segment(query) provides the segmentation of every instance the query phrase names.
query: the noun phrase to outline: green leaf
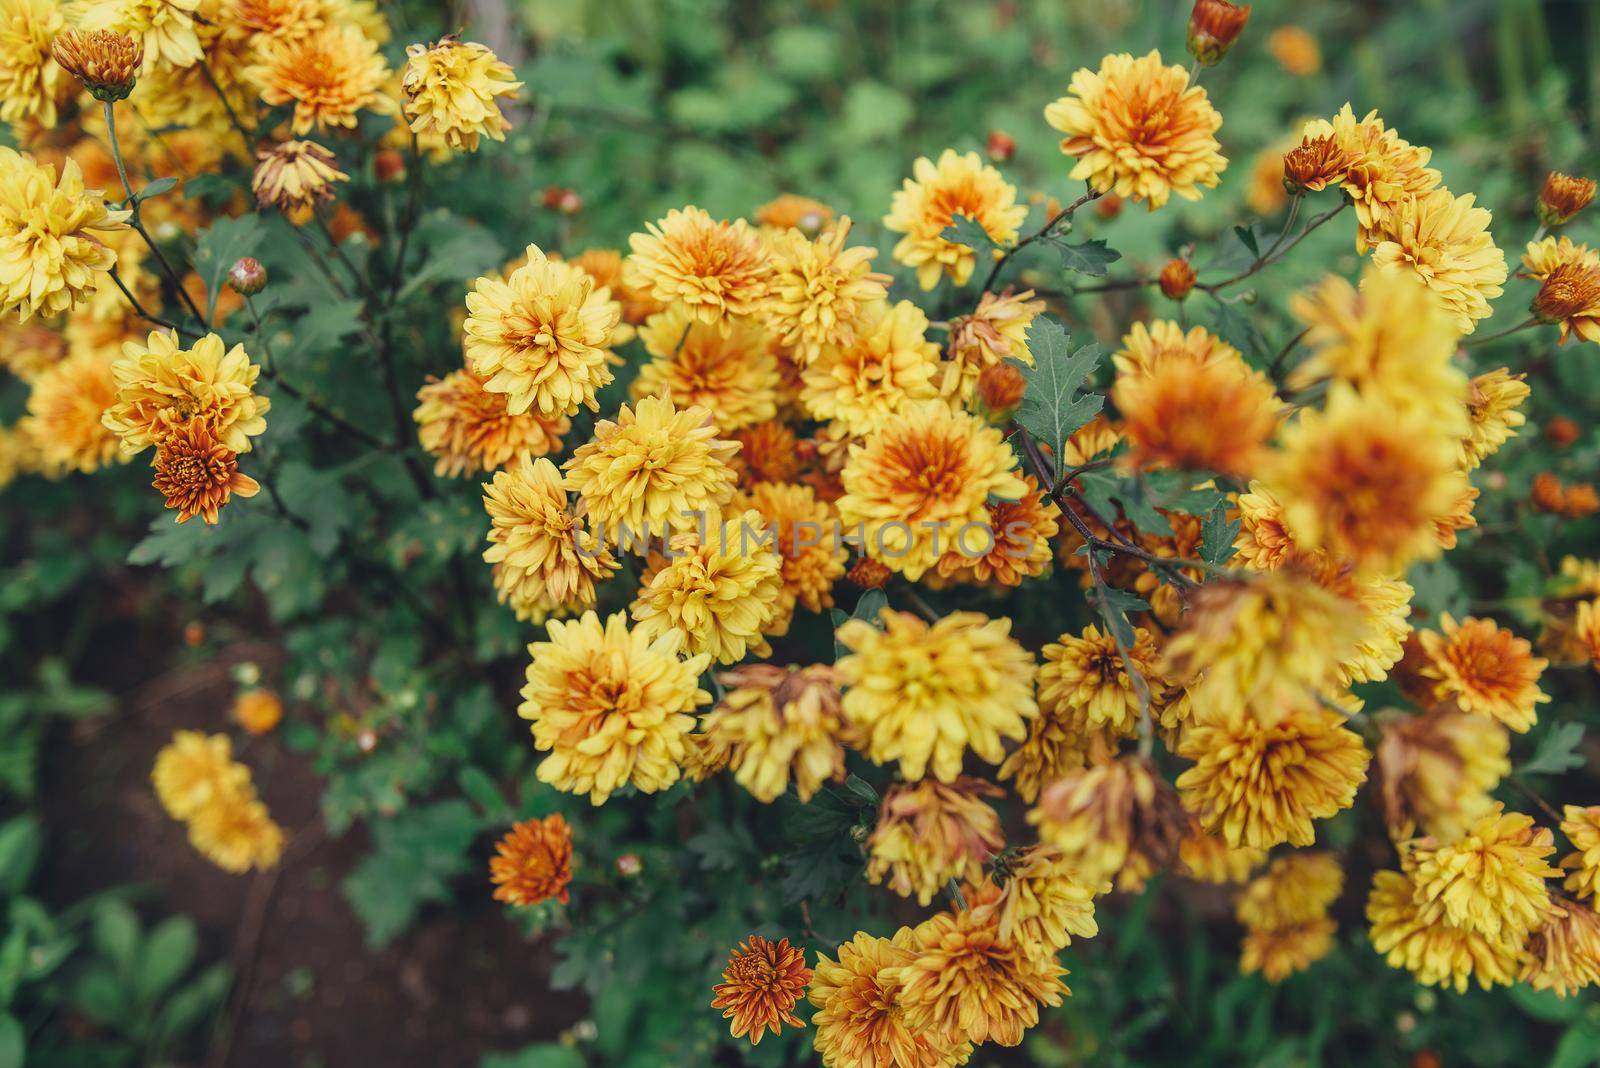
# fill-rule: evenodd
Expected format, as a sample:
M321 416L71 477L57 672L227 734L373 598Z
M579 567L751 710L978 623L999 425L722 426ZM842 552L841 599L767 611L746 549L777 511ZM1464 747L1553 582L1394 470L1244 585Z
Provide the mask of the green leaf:
M78 978L72 990L72 1001L78 1010L95 1022L110 1026L125 1022L130 1010L125 989L111 970L103 966L97 966L84 971Z
M1038 441L1053 451L1056 478L1063 472L1064 443L1070 435L1099 413L1105 398L1098 394L1081 392L1084 384L1095 371L1101 354L1100 346L1091 343L1069 354L1069 337L1061 324L1041 315L1029 326L1027 337L1036 366L1021 369L1027 384L1023 399L1015 417L1017 423Z
M36 820L29 816L17 816L0 827L0 891L8 898L21 892L29 884L43 843L41 830Z
M888 606L888 595L881 587L864 590L853 612L853 618L863 620L881 629L880 617L882 609Z
M493 819L504 819L510 816L511 810L500 790L490 776L479 767L463 767L458 775L458 784L465 795L478 805L486 817Z
M1111 628L1122 645L1131 647L1135 637L1132 625L1126 613L1149 610L1149 604L1138 596L1113 586L1106 585L1096 589L1096 596L1102 616Z
M208 1016L220 1008L232 983L231 973L225 964L217 964L207 969L197 978L176 991L166 1003L157 1020L157 1031L168 1040L190 1033Z
M161 196L176 187L178 181L176 177L168 176L152 181L139 191L135 199L141 203L150 199Z
M118 898L102 901L95 911L91 935L94 947L100 955L115 966L119 974L131 979L140 944L139 922L131 907Z
M575 1050L555 1043L541 1043L512 1053L487 1054L479 1062L479 1068L586 1068L583 1056Z
M1207 514L1202 524L1202 542L1200 550L1201 559L1209 563L1219 565L1224 564L1235 555L1234 541L1241 527L1241 520L1228 520L1226 502L1218 501Z
M195 959L198 942L195 926L186 916L172 916L156 927L145 942L139 961L136 989L140 997L148 1003L158 999L189 970Z
M941 236L946 241L966 246L976 253L982 254L1001 247L993 239L978 220L972 217L958 214L952 217L952 223L942 231Z
M1247 247L1253 258L1260 258L1259 243L1252 227L1242 226L1234 226L1233 232L1243 246Z
M1239 306L1218 300L1212 306L1214 331L1220 337L1245 353L1251 354L1261 361L1269 360L1273 353L1264 336L1251 318L1239 310Z
M1097 239L1075 244L1062 240L1052 241L1059 253L1063 268L1094 277L1106 276L1108 266L1122 258L1121 253L1108 247L1105 241Z
M254 254L260 240L260 217L252 213L237 217L220 219L198 237L194 259L195 268L205 283L206 291L205 317L208 324L212 321L219 292L227 271L239 258Z
M23 1068L26 1060L26 1035L22 1025L12 1014L0 1014L0 1068Z
M1414 617L1435 618L1447 612L1459 618L1465 614L1469 601L1459 573L1446 561L1438 560L1412 567L1406 579L1415 590L1413 602L1415 608Z
M1582 724L1568 721L1555 723L1540 740L1532 757L1517 768L1517 775L1561 774L1567 771L1583 767L1586 763L1585 759L1577 750L1583 739L1584 729Z
M386 944L408 927L424 904L449 900L451 881L469 868L468 850L481 824L478 815L465 801L451 800L405 810L394 818L374 824L375 848L342 883L343 893L365 926L368 944L376 949Z

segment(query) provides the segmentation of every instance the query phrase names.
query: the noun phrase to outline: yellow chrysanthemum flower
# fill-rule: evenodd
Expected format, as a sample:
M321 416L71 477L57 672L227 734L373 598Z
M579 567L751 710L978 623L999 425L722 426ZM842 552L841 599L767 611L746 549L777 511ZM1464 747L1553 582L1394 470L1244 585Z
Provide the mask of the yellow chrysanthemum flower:
M923 312L908 300L891 305L882 302L864 312L852 344L824 348L804 370L801 399L810 414L820 421L835 420L850 436L863 436L872 432L908 402L933 399L939 395L934 379L939 364L940 346L925 339L929 321Z
M759 513L751 509L720 521L712 517L699 532L684 532L670 536L667 556L654 558L640 577L640 588L630 608L638 629L648 638L681 630L689 654L707 653L718 664L733 664L750 652L758 656L771 655L762 634L783 632L787 625L780 559L769 530Z
M462 477L506 467L521 459L541 457L559 450L571 423L566 416L545 417L532 410L515 416L509 412L507 394L485 390L484 380L466 368L427 382L417 393L418 405L413 413L421 446L435 458L435 473L442 477Z
M1445 426L1464 417L1459 399L1466 394L1465 376L1453 362L1459 331L1439 300L1411 273L1367 268L1359 290L1338 275L1329 275L1313 289L1293 297L1290 309L1307 328L1305 342L1311 354L1287 377L1288 388L1302 390L1327 377L1345 383L1364 393L1380 393L1401 409L1420 407Z
M1432 150L1411 145L1385 126L1374 110L1358 121L1349 102L1330 120L1314 120L1306 124L1302 133L1307 141L1329 138L1343 156L1342 189L1354 204L1358 220L1357 251L1363 254L1379 239L1374 235L1385 225L1407 197L1424 196L1439 186L1441 173L1427 167Z
M1562 998L1575 994L1581 989L1600 984L1600 912L1579 903L1564 900L1556 903L1556 913L1530 935L1518 980L1529 984L1535 990L1551 990Z
M1334 947L1335 921L1328 917L1321 915L1303 922L1276 927L1248 927L1241 943L1240 970L1243 974L1260 973L1269 983L1278 983L1295 973L1307 970L1312 964L1328 955Z
M1113 354L1113 363L1118 376L1146 376L1164 363L1180 360L1198 364L1227 363L1242 359L1238 350L1198 325L1185 331L1182 326L1172 320L1156 320L1148 324L1135 322L1122 340L1123 347ZM1096 452L1109 448L1116 443L1114 439L1096 448Z
M952 319L949 324L949 361L944 367L940 388L942 395L968 400L982 372L1009 359L1027 366L1034 366L1034 359L1027 342L1027 332L1032 323L1045 309L1045 301L1034 299L1034 290L1013 292L1008 288L1003 294L983 293L975 310L970 314Z
M933 780L896 784L885 793L876 825L866 844L868 853L867 880L876 885L886 884L890 890L904 897L914 896L926 907L950 882L977 882L983 877L983 865L1005 847L999 815L988 801L1004 795L998 787L975 777L959 776L950 784Z
M1006 861L1002 892L997 903L1001 938L1036 956L1052 956L1071 942L1072 937L1091 938L1099 934L1093 905L1096 894L1105 890L1082 879L1065 853L1051 845L1038 844L1024 849Z
M1461 464L1467 470L1475 469L1489 456L1494 454L1510 437L1517 436L1517 428L1525 424L1526 418L1519 408L1532 392L1521 374L1512 374L1504 367L1475 376L1470 380L1468 390L1468 431L1461 443Z
M1430 680L1434 700L1452 703L1462 711L1491 718L1522 734L1529 730L1537 720L1537 705L1551 700L1537 684L1549 660L1533 656L1530 642L1486 619L1466 618L1458 623L1447 613L1440 618L1440 631L1425 630L1418 633L1425 659L1418 671L1424 680Z
M1491 792L1510 771L1508 730L1493 720L1452 710L1440 710L1423 715L1390 717L1382 723L1382 735L1376 753L1386 821L1396 838L1408 838L1419 831L1448 841L1463 835L1470 824L1493 807Z
M1215 188L1227 164L1215 135L1223 122L1203 87L1191 84L1187 70L1179 65L1164 66L1158 50L1137 58L1125 53L1104 56L1098 71L1081 68L1072 77L1069 94L1048 105L1043 113L1048 124L1065 134L1060 150L1078 160L1069 177L1086 181L1097 191L1148 203L1150 211L1163 206L1173 194L1191 201L1200 199L1202 188Z
M196 731L179 730L158 753L151 774L151 780L161 805L175 819L188 820L207 808L218 805L228 799L247 794L250 787L250 770L233 760L231 740L224 734L207 735Z
M1049 569L1054 558L1053 541L1059 529L1060 509L1048 495L1039 489L1033 476L1023 479L1028 491L1016 501L992 500L987 503L987 530L958 536L937 562L936 573L940 578L1004 587L1017 587L1026 578L1039 576Z
M1568 871L1564 884L1566 890L1582 898L1587 897L1595 907L1600 907L1600 806L1581 807L1567 804L1564 809L1560 829L1576 850L1561 859L1561 866Z
M568 487L580 493L590 518L608 542L615 543L693 529L698 518L707 519L734 494L736 477L730 464L739 449L738 443L719 439L709 411L698 406L679 411L669 400L645 397L633 409L623 404L615 420L602 420L595 425L592 440L578 448L565 465Z
M734 321L727 330L700 321L686 305L676 304L650 317L639 330L639 336L652 360L642 365L629 390L634 399L664 397L680 408L698 405L710 411L720 431L728 432L776 418L781 381L777 361L770 350L768 333L753 318Z
M986 502L991 496L1015 501L1028 491L1015 469L1016 458L1000 432L938 400L905 403L861 444L852 444L840 478L845 492L836 502L845 531L862 536L864 553L915 581L931 568L967 525L987 523Z
M1551 832L1524 814L1504 811L1500 805L1474 822L1462 838L1444 844L1430 837L1409 842L1405 853L1421 921L1430 923L1440 919L1450 926L1475 932L1494 942L1513 947L1520 946L1528 934L1552 914L1553 906L1546 880L1560 877L1561 872L1543 859L1556 852Z
M187 68L197 63L204 55L197 32L197 20L202 0L88 0L77 11L77 27L84 31L109 30L124 34L142 42L144 54L141 76L161 66Z
M1005 246L1015 241L1027 213L1026 205L1016 204L1016 189L994 168L983 163L977 152L961 154L947 148L936 163L922 156L913 163L913 177L905 179L902 188L893 195L889 212L882 221L890 232L904 234L891 253L895 261L915 270L921 289L933 290L942 275L948 275L957 286L966 284L976 268L977 253L968 246L945 240L942 235L958 215L976 220L995 243Z
M1476 932L1446 925L1439 916L1424 921L1415 898L1416 889L1411 879L1401 872L1381 871L1376 873L1366 906L1372 944L1391 967L1407 970L1422 985L1450 987L1463 994L1472 978L1484 989L1513 982L1518 970L1519 948L1497 943Z
M0 145L0 313L27 321L32 315L55 316L90 298L102 280L102 275L116 265L116 253L105 244L105 234L125 228L131 212L108 208L100 190L86 189L78 164L69 158L62 164L59 180L54 168Z
M1125 756L1055 780L1040 793L1038 805L1027 813L1028 822L1038 827L1040 840L1057 848L1083 880L1096 887L1114 878L1123 889L1136 890L1155 869L1171 863L1190 822L1173 790L1144 758Z
M681 302L702 322L730 330L732 319L762 315L766 311L773 268L768 252L758 233L743 220L717 221L701 208L689 206L646 226L646 233L634 233L629 239L631 253L623 265L623 279L628 286L666 304Z
M130 456L120 449L118 436L104 425L101 418L117 401L117 389L109 360L93 351L70 356L40 373L30 385L26 414L18 426L29 442L40 471L54 478L71 471L90 473L116 460L126 462Z
M595 286L591 277L581 269L549 258L536 246L527 246L527 262L513 270L505 280L481 276L465 299L469 315L463 327L467 367L484 379L486 390L508 394L508 411L518 415L534 407L545 417L575 414L582 406L598 411L594 393L614 379L606 358L621 314L606 288Z
M430 46L414 44L407 47L407 63L403 72L404 113L412 131L422 137L440 137L454 150L476 151L482 135L501 142L510 126L501 113L497 97L515 98L523 83L514 80L513 70L485 46L447 36Z
M239 874L252 869L265 870L277 864L282 855L285 839L284 831L271 817L266 806L252 795L225 797L201 809L189 820L189 837L192 845L212 863L226 871Z
M334 201L334 183L349 182L349 175L339 170L335 155L323 147L310 141L290 140L258 149L256 166L252 176L252 190L259 208L276 208L298 226L308 221L317 207Z
M903 1004L902 968L915 960L921 946L911 928L901 927L890 940L859 933L836 949L837 960L820 953L807 994L816 1010L811 1021L815 1029L814 1044L825 1068L950 1068L968 1062L972 1046L966 1041L956 1042L925 1028L910 1025Z
M1090 623L1079 636L1064 634L1043 649L1044 663L1039 672L1039 700L1042 709L1072 718L1092 729L1104 727L1130 737L1137 733L1142 707L1138 688L1113 636ZM1163 688L1157 669L1157 651L1152 634L1144 627L1137 627L1129 649L1130 667L1146 681L1145 701Z
M915 958L889 971L892 979L900 984L899 997L908 1024L916 1030L929 1032L952 1044L964 1042L1019 1046L1026 1030L1038 1022L1040 1005L1057 1006L1069 991L1060 979L1067 973L1051 955L1029 955L1000 935L999 915L993 905L1001 890L989 882L966 890L969 908L936 914L914 929L918 947Z
M547 641L529 644L531 658L518 715L531 721L535 747L550 754L538 765L537 778L566 793L587 794L596 806L626 784L648 794L668 788L679 778L694 724L693 709L710 702L710 695L697 687L697 679L710 663L707 655L680 657L683 634L673 630L652 640L638 630L629 631L623 613L612 614L603 626L592 610L573 622L549 621Z
M1191 880L1221 885L1244 883L1254 870L1266 860L1267 853L1264 849L1245 847L1233 848L1222 838L1205 832L1196 825L1178 846L1178 871Z
M1019 797L1031 803L1037 799L1042 789L1054 781L1091 764L1103 763L1115 756L1120 738L1111 731L1085 731L1079 718L1061 714L1049 706L1041 708L1039 717L1030 722L1027 737L1006 759L999 771L998 778L1002 781L1013 780L1012 787Z
M1039 713L1033 697L1034 658L1010 636L1010 621L968 612L952 613L931 624L913 615L885 608L880 616L881 630L866 620L852 619L837 628L837 640L850 651L836 665L847 690L842 707L847 721L862 733L863 752L880 765L898 762L903 778L914 782L930 772L944 783L956 780L967 748L992 765L1005 758L1002 739L1023 740L1027 722Z
M827 502L819 500L811 486L760 481L736 498L735 507L753 509L761 515L776 539L776 548L782 562L780 575L788 599L801 605L811 612L821 612L833 606L832 586L845 572L847 555L832 508Z
M783 794L792 782L802 804L809 801L825 781L843 781L845 769L839 685L833 669L826 665L784 669L768 664L753 664L722 673L718 678L727 693L702 720L703 733L711 745L726 749L736 781L760 801L770 804Z
M1501 295L1508 272L1504 253L1496 246L1488 229L1492 216L1487 209L1475 207L1472 193L1458 197L1443 188L1424 195L1407 197L1398 203L1374 234L1373 264L1381 268L1401 268L1413 271L1446 306L1461 334L1473 334L1477 322L1493 313L1488 301Z
M270 400L253 392L262 368L250 362L241 344L226 349L220 336L209 333L184 350L173 333L154 331L144 342L130 341L124 345L122 357L111 366L117 388L116 402L104 415L104 424L121 438L123 452L132 456L152 444L160 444L179 426L198 416L218 441L238 454L251 451L250 438L263 433Z
M259 49L258 62L246 69L244 75L259 88L261 99L271 107L293 105L292 131L301 137L313 129L356 128L359 111L390 111L391 103L382 93L390 72L376 43L355 26L330 24L298 40L265 40Z
M1178 748L1179 755L1197 763L1178 778L1177 785L1186 805L1196 814L1205 830L1222 835L1230 845L1266 848L1285 842L1302 847L1314 843L1313 820L1327 818L1352 804L1357 789L1364 780L1369 755L1359 736L1346 728L1341 714L1313 704L1285 709L1271 725L1246 712L1202 716L1186 730Z
M871 271L871 262L878 250L868 246L844 247L852 222L847 216L816 239L795 228L779 230L767 240L773 271L764 319L779 343L788 348L801 366L815 360L825 346L848 347L854 343L868 312L886 298L889 275Z
M484 485L484 505L491 521L484 560L495 565L494 580L500 602L522 603L545 601L569 607L589 607L595 602L595 583L606 579L620 567L572 511L559 469L548 459L523 457L513 467L496 472L491 482Z
M1547 236L1538 242L1530 242L1522 258L1523 270L1519 275L1536 279L1543 284L1530 309L1541 321L1558 323L1559 327L1559 343L1563 344L1574 334L1586 341L1600 342L1600 253L1564 237Z
M1336 689L1338 668L1353 656L1361 638L1360 618L1356 608L1292 569L1236 579L1213 579L1194 593L1183 628L1170 639L1164 651L1164 675L1175 684L1189 686L1196 705L1225 712L1251 706L1258 718L1273 719L1281 702L1302 699L1306 692Z
M60 4L54 0L0 0L0 121L13 124L31 120L46 128L55 126L58 92L61 70L52 58L51 42L64 25Z
M214 0L205 0L198 13L212 21L211 26L197 21L193 27L204 62L181 67L162 62L150 67L148 47L145 51L145 66L129 100L149 128L183 127L212 134L212 144L221 146L235 137L224 101L247 123L257 114L259 100L255 87L247 80L246 71L257 59L251 29L222 14L222 4ZM119 137L127 134L119 122ZM221 95L210 86L213 79ZM163 140L170 142L170 135L163 135Z
M1264 873L1249 883L1241 893L1236 904L1236 917L1243 926L1259 929L1283 928L1317 919L1323 916L1344 890L1344 874L1336 855L1321 851L1296 851L1282 855L1272 862Z
M1283 505L1285 523L1301 546L1327 549L1335 558L1352 561L1359 569L1395 573L1415 561L1435 558L1440 552L1434 525L1455 511L1462 482L1458 464L1460 420L1442 423L1424 409L1400 407L1385 394L1359 392L1337 381L1330 390L1324 410L1306 409L1281 434L1279 451L1272 456L1263 480Z

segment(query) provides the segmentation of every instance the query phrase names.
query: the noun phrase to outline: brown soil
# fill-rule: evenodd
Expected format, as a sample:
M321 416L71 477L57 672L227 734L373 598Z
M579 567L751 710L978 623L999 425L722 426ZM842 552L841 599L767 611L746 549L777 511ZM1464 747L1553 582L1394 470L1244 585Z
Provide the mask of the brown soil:
M412 930L380 953L367 950L360 924L339 892L339 882L367 850L359 828L338 840L324 835L318 813L320 782L305 760L287 752L272 738L252 740L243 753L273 814L291 833L284 861L274 872L235 877L213 867L189 846L182 826L165 815L147 783L155 752L179 728L222 730L233 691L228 669L242 659L270 667L275 657L272 645L249 641L212 649L192 666L174 666L150 652L181 648L177 633L125 619L103 623L110 642L88 681L119 695L116 713L59 733L47 747L42 782L44 816L52 838L41 890L54 905L65 905L101 888L135 882L151 892L140 901L148 919L182 911L203 930L203 960L231 960L237 983L226 1026L192 1060L211 1068L336 1068L381 1064L474 1068L482 1055L552 1038L583 1015L582 997L548 990L549 947L522 939L489 895L464 887L454 911L427 913Z

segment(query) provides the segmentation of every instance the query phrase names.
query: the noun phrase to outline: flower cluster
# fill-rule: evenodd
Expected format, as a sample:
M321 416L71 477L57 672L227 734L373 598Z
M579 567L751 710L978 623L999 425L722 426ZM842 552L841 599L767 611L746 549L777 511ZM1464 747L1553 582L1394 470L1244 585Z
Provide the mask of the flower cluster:
M158 754L150 776L157 796L169 816L187 823L190 842L202 855L223 870L236 873L274 867L281 857L285 834L258 798L249 768L233 759L231 743L226 735L180 730Z

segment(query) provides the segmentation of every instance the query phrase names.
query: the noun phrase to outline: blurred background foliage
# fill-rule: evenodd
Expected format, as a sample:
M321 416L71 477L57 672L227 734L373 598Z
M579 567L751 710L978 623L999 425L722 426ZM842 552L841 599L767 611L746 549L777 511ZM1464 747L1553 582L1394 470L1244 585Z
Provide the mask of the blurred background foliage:
M679 1068L697 1064L813 1065L808 1029L736 1046L707 1002L730 945L753 931L829 950L859 926L885 932L911 915L860 879L850 833L872 814L873 786L857 779L807 805L755 806L723 777L702 793L596 809L536 784L523 724L510 715L530 633L494 604L478 554L484 525L475 479L419 494L394 455L352 461L302 442L305 411L277 396L262 447L299 528L258 509L211 533L152 514L147 472L136 465L55 484L31 480L7 497L0 599L0 790L15 811L35 805L40 739L111 707L110 694L70 680L105 676L97 609L115 603L156 630L175 619L206 618L208 642L149 655L194 665L225 641L265 635L284 649L276 678L292 707L282 746L312 763L321 782L318 823L334 838L366 826L371 846L337 885L377 951L434 910L483 906L488 844L516 818L564 810L579 827L581 926L547 905L505 919L558 948L550 975L530 973L524 942L506 938L505 976L538 1015L549 987L584 990L590 1005L557 1041L487 1054L482 1068ZM1007 173L1026 195L1077 195L1041 110L1105 52L1159 50L1181 63L1187 0L766 0L524 0L511 6L386 3L400 46L509 14L505 39L487 39L528 83L508 142L433 168L416 240L427 264L393 328L407 383L458 365L454 326L465 281L534 243L562 251L621 246L642 223L689 202L731 218L785 191L812 196L857 219L859 240L888 249L880 219L916 156L982 148L998 129L1018 143ZM1376 109L1411 142L1430 146L1447 185L1494 209L1496 240L1513 261L1533 229L1537 186L1548 168L1595 174L1594 119L1600 112L1600 4L1572 0L1261 0L1240 46L1202 81L1223 115L1224 182L1199 203L1081 218L1078 227L1123 252L1113 278L1198 245L1202 265L1245 224L1274 235L1284 212L1267 165L1305 117ZM1378 853L1351 855L1338 954L1276 988L1237 973L1237 931L1226 894L1151 892L1102 902L1100 935L1065 952L1073 995L1014 1051L981 1049L974 1065L1454 1065L1571 1068L1600 1062L1600 1004L1528 992L1438 994L1385 967L1367 943L1359 909L1370 868L1387 862L1378 816L1363 805L1327 825L1332 843L1377 842ZM19 981L0 942L0 1068L13 1023L40 1034L71 1014L111 1052L27 1063L158 1063L181 1032L222 1000L226 979L191 963L190 939L153 903L147 933L119 897L89 900L52 916L25 895L32 861L0 870L31 964ZM1419 612L1504 610L1531 628L1537 594L1562 554L1596 555L1600 527L1530 513L1530 478L1554 464L1536 429L1556 414L1576 419L1584 437L1560 459L1563 477L1595 475L1600 364L1587 345L1553 353L1548 333L1478 351L1480 367L1540 362L1529 430L1489 464L1479 527L1444 561L1413 574ZM249 240L273 274L277 306L306 308L277 358L288 376L322 382L357 422L382 422L384 400L358 350L350 304L327 298L276 219ZM1259 280L1241 313L1272 349L1293 332L1282 310L1289 292L1326 272L1356 273L1348 227L1328 226ZM1075 335L1113 346L1132 319L1172 311L1127 294L1058 307ZM1083 605L1042 588L1014 609L1031 646L1089 618ZM1600 725L1592 680L1555 679L1548 719ZM1569 769L1532 778L1552 796L1594 802L1596 776ZM355 174L350 196L370 219L388 207L370 174ZM37 850L31 822L0 827L5 853ZM799 630L792 655L826 658L826 628ZM1532 286L1512 281L1495 325L1520 316ZM412 602L408 587L454 588L446 609ZM137 967L160 969L163 985L118 986ZM1305 30L1319 55L1293 51L1277 30ZM582 198L575 214L550 207L552 186ZM1522 765L1546 743L1543 730L1516 743ZM642 876L617 875L616 858L636 855ZM227 227L201 237L200 247L227 248ZM971 300L944 285L933 309ZM1038 266L1027 277L1046 288L1062 276ZM1598 766L1591 739L1572 759ZM1572 236L1593 240L1592 213Z

